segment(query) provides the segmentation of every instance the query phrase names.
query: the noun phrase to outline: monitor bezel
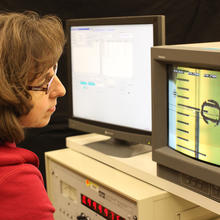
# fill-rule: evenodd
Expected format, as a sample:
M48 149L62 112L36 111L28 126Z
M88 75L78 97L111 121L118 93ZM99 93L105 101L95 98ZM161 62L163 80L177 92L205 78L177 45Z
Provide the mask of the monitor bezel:
M66 44L67 56L67 60L68 82L68 103L69 101L68 110L68 115L69 120L68 127L86 132L90 132L102 134L118 139L130 142L133 142L145 144L151 144L151 138L152 132L145 131L137 129L120 126L79 118L72 115L73 110L72 99L72 88L71 81L72 83L71 72L71 59L70 36L70 27L73 26L101 25L111 25L144 24L153 24L153 31L154 35L153 39L154 43L154 46L161 45L165 45L165 16L161 15L147 15L145 16L131 16L115 17L93 18L71 19L66 20L67 46Z

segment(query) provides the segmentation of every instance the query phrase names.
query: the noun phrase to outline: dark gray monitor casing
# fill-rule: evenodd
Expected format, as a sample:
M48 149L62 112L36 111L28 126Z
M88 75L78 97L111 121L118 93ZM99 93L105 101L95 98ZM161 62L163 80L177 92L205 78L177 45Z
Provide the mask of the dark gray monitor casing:
M137 24L154 24L154 45L165 45L165 16L161 15L147 15L145 16L133 16L113 17L93 18L71 19L66 20L67 45L66 48L67 54L67 58L68 86L68 93L69 103L68 107L69 117L69 122L68 127L82 131L96 133L106 135L119 140L138 143L145 144L151 144L151 132L144 132L136 131L132 128L126 128L114 125L106 124L99 122L84 119L75 117L72 112L74 107L72 103L72 98L71 96L72 92L72 88L71 81L72 83L71 70L71 66L70 29L71 26L96 25L102 25ZM135 120L134 118L129 120Z
M168 96L167 98L168 90L168 68L169 64L175 64L193 67L220 70L220 42L213 42L211 43L185 44L181 45L159 46L152 48L152 125L152 144L153 152L152 156L153 160L157 162L158 170L158 176L187 187L215 200L220 201L220 167L206 163L184 155L168 147Z

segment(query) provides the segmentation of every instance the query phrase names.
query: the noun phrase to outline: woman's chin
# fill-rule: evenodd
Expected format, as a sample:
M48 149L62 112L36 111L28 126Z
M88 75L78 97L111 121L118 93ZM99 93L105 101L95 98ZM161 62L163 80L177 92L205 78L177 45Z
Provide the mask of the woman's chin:
M42 128L48 125L50 121L50 117L49 119L42 120L39 122L40 121L35 122L23 123L21 122L22 127L25 128Z

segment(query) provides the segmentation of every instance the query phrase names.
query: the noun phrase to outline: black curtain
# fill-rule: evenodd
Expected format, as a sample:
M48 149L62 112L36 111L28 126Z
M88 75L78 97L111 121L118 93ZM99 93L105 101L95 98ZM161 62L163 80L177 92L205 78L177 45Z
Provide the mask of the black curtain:
M216 41L220 41L220 0L186 0L182 1L172 0L65 0L59 1L53 0L39 0L37 1L23 0L16 1L12 0L0 0L0 10L5 11L14 11L21 12L25 10L32 10L36 11L42 15L47 14L55 14L61 18L65 28L65 20L71 18L78 18L123 16L146 15L161 14L166 16L166 44L175 44ZM65 50L60 61L58 75L59 77L66 87L67 93L65 97L58 100L58 107L56 112L53 116L50 123L45 128L37 129L30 129L26 131L26 139L18 145L29 149L36 153L40 159L40 170L45 178L44 161L44 152L65 147L65 137L75 135L82 134L82 132L69 129L67 125L67 119L68 93L66 67L66 61Z

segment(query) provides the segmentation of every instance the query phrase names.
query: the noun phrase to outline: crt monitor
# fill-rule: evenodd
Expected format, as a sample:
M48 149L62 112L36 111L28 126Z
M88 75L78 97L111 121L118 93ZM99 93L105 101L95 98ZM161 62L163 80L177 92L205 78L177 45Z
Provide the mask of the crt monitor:
M220 42L215 42L211 43L205 43L165 46L152 48L152 93L153 123L152 121L153 137L152 143L153 151L153 159L158 163L158 175L204 195L216 201L220 201L220 122Z
M151 59L150 50L152 46L165 44L165 18L161 15L154 15L152 16L112 17L104 18L72 19L66 20L67 36L68 34L67 49L69 84L68 88L69 92L69 127L87 132L102 134L109 136L123 144L137 143L142 144L151 144L152 125L151 84Z

